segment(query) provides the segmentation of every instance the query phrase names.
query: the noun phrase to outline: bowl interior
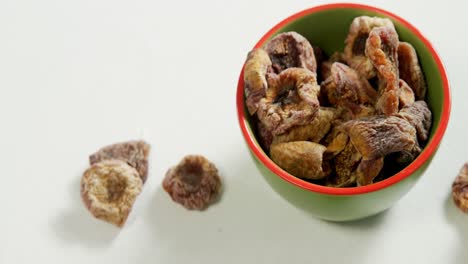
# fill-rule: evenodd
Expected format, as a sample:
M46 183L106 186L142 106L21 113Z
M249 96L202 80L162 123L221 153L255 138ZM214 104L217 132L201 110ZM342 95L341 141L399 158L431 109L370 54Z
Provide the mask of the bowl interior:
M419 167L426 160L430 157L431 153L435 151L445 130L448 117L450 105L448 85L444 69L437 55L427 40L415 29L402 19L385 11L366 6L350 5L344 4L338 7L332 6L324 6L303 11L286 19L271 30L257 43L256 47L261 47L270 39L280 33L290 31L295 31L304 36L315 46L319 46L327 55L331 55L334 51L343 51L344 47L344 41L347 35L351 23L354 18L361 15L384 17L388 18L392 20L399 35L400 41L408 42L413 45L417 52L428 86L427 96L426 100L433 114L433 122L429 140L422 153L409 167L413 165ZM247 128L252 136L255 130L252 125L252 121L244 107L244 117L247 121ZM244 81L240 80L238 89L242 89ZM262 151L254 137L252 142ZM406 170L407 174L412 173L404 168L399 174ZM440 132L437 138L433 137ZM431 152L424 155L425 152Z

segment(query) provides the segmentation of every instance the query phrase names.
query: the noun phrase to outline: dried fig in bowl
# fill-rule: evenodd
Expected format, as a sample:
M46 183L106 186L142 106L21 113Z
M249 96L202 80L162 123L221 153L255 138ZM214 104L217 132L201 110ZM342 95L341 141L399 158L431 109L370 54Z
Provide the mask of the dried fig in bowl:
M307 69L299 68L288 68L279 74L279 78L277 84L268 88L265 98L260 101L257 113L259 119L268 130L274 135L282 134L294 126L307 124L315 118L319 109L318 95L321 87L317 84L316 75Z
M388 26L384 27L377 27L372 29L366 42L365 53L375 68L376 69L379 82L379 90L380 96L375 107L382 113L388 116L397 113L399 109L399 99L400 93L399 86L398 51L399 40L398 39L398 35L393 26Z
M379 27L386 27L395 28L390 19L377 17L359 16L353 20L350 26L348 35L345 41L345 46L344 53L347 63L359 73L363 78L369 79L377 75L371 61L365 53L366 42L372 29Z
M322 166L323 160L323 155L326 149L324 146L316 143L305 141L297 141L293 142L279 143L271 146L270 154L273 161L286 171L298 177L309 179L320 179L326 177L327 173Z
M307 69L312 72L316 72L317 66L313 48L307 39L295 32L286 32L277 35L266 44L265 49L269 55L272 62L272 66L275 72L278 73L288 68L298 67Z
M266 79L267 73L271 67L272 63L267 53L262 49L254 49L248 54L244 69L244 77L246 101L246 105L248 110L251 115L255 114L258 108L258 104L261 99L265 97L266 91L268 87L267 78Z

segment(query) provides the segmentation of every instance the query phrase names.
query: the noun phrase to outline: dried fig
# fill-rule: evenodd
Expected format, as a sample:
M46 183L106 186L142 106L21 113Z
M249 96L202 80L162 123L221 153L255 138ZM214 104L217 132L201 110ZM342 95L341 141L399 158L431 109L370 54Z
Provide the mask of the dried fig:
M352 185L356 183L356 175L353 173L358 165L362 157L356 149L351 142L348 142L343 150L339 154L335 156L334 161L334 168L335 174L327 178L327 186L338 187L347 187Z
M370 160L383 157L390 153L406 150L412 150L416 143L416 131L410 123L404 119L392 116L391 117L377 116L349 121L340 126L341 130L348 134L349 137L354 146L364 158Z
M249 52L245 65L244 70L244 88L246 99L246 105L248 110L251 115L255 114L258 108L258 104L261 99L265 97L268 85L266 77L268 71L272 64L270 59L267 53L262 49L255 49Z
M384 27L395 28L390 19L374 17L361 16L355 18L351 24L348 35L345 41L344 55L348 65L354 69L364 78L369 79L375 76L376 72L374 66L365 53L366 42L372 29L378 27Z
M190 210L204 210L217 199L220 193L222 184L216 166L204 157L199 155L191 155L184 157L178 165L169 169L162 183L164 190L170 195L173 200Z
M377 27L372 29L366 42L365 53L374 66L378 73L379 85L379 90L380 96L377 102L376 107L380 112L388 116L397 113L399 109L399 91L398 54L397 52L399 43L398 36L393 26L391 27Z
M400 109L406 106L410 106L411 105L415 102L415 96L413 91L411 88L404 80L400 79L399 82L400 95L399 96L399 107Z
M346 102L343 105L338 108L341 112L340 118L345 121L355 119L359 119L361 118L373 116L377 114L377 110L371 105L359 104L350 103Z
M378 95L376 91L372 88L367 79L361 78L355 70L339 62L336 62L332 64L330 76L325 82L323 86L323 92L327 94L328 100L333 106L344 106L350 104L364 104L373 105Z
M278 135L284 133L293 126L309 124L316 116L319 108L318 96L320 89L316 81L315 74L306 69L300 68L290 68L283 71L279 75L279 80L277 84L268 88L266 97L260 101L257 113L258 118L269 131L274 135Z
M346 133L340 132L336 134L336 135L331 142L327 147L326 153L330 153L332 156L336 156L337 155L344 150L344 148L348 145L349 139L348 135Z
M91 165L104 160L113 159L117 159L126 162L137 170L144 184L145 180L146 181L148 173L148 158L150 150L150 145L144 141L138 140L140 141L131 141L113 144L102 148L93 154L89 156L89 161Z
M452 197L456 206L461 210L466 213L468 213L468 163L465 163L461 170L460 171L452 185Z
M318 143L322 140L329 131L332 124L332 120L334 120L337 113L335 109L331 108L321 107L318 112L317 116L310 124L299 126L292 127L290 130L283 134L274 137L272 142L273 144L285 142L298 141L309 141Z
M316 143L305 141L296 141L294 142L288 142L275 144L271 146L270 155L272 160L279 166L286 171L297 177L308 179L320 179L326 177L326 175L322 167L323 154L327 148L324 146Z
M357 185L359 186L363 186L368 185L373 183L374 179L378 176L384 165L384 157L380 157L372 160L363 159L360 163L356 170L356 177Z
M409 86L413 89L415 96L416 100L424 100L425 98L427 88L423 72L419 63L417 55L415 50L413 46L406 42L400 42L398 48L399 74L400 78L407 82Z
M417 132L417 136L420 144L423 145L428 139L432 122L432 114L425 101L417 101L412 104L401 109L397 116L406 120L415 128Z
M296 32L287 32L279 34L269 41L264 48L269 55L272 62L272 66L275 72L279 74L279 73L288 68L304 68L316 73L316 61L313 48L307 39Z
M103 160L103 161L95 163L85 171L81 180L81 197L87 209L97 218L108 222L120 227L124 225L135 201L142 189L142 181L137 170L121 160Z
M331 75L331 69L332 65L336 62L345 63L345 61L344 54L342 53L336 52L332 54L329 59L325 61L320 64L320 72L322 80L324 80L328 79Z

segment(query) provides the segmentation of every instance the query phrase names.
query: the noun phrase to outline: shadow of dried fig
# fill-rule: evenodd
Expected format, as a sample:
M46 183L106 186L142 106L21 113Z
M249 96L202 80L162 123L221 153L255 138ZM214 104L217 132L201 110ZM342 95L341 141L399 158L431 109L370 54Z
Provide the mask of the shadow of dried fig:
M70 186L69 191L72 202L68 208L63 209L63 211L58 214L56 221L51 223L51 227L57 236L66 243L83 245L81 246L85 247L100 249L109 246L114 239L118 236L120 229L110 224L94 218L86 209L82 202L80 194L80 182L81 174L75 178L77 179Z

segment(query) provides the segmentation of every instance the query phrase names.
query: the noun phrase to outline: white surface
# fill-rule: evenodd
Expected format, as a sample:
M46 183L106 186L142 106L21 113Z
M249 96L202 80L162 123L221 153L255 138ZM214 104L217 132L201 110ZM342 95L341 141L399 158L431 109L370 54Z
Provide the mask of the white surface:
M2 0L0 4L0 148L1 172L0 263L319 263L380 264L391 263L467 263L468 217L456 211L449 198L450 185L464 161L468 160L466 115L468 94L466 68L468 46L466 8L455 1L364 1L394 12L408 19L432 41L446 65L452 86L453 104L451 122L438 154L422 179L409 194L388 212L363 221L339 224L318 220L290 205L269 188L249 156L238 126L235 111L235 93L238 75L247 52L271 26L295 12L326 1L234 1L230 3L199 1L105 1ZM149 179L125 228L121 230L92 218L82 205L79 196L79 178L87 164L87 155L105 144L142 137L153 145ZM203 213L189 212L171 201L159 186L166 170L188 153L204 154L218 165L226 186L222 201Z

